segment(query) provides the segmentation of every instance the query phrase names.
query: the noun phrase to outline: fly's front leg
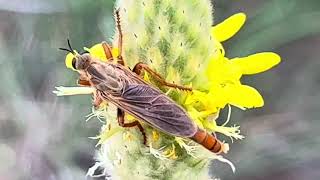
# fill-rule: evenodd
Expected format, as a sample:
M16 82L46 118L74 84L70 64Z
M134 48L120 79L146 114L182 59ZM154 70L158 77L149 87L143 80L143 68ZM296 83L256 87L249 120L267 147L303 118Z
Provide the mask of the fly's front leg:
M86 87L91 86L90 82L88 80L87 76L85 74L81 73L80 74L80 75L77 81L77 84L81 86L88 86Z
M101 104L103 101L103 100L100 94L98 93L100 92L95 91L93 95L93 106L96 108L98 108Z
M117 63L123 65L124 65L124 61L122 55L122 36L123 38L120 22L120 13L118 8L115 12L116 18L116 22L119 35L118 40L118 47L119 55L117 57ZM108 61L113 61L112 51L112 47L108 44L106 42L102 42L102 46L104 50L105 54L106 57Z
M93 94L93 102L92 102L94 107L97 108L98 108L103 101L103 100L100 94L96 91ZM81 76L80 74L79 80L78 78L77 84L81 86L91 87L93 85L90 83L91 82L87 80L86 76L82 74Z
M81 86L88 86L86 87L91 86L90 82L86 80L84 80L80 78L77 80L77 84Z
M108 44L105 42L103 42L101 43L104 50L105 55L107 60L110 61L114 60L113 59L112 52L112 47Z
M145 64L140 62L138 63L137 63L133 69L133 73L134 72L139 75L143 74L142 73L142 70L145 70L147 72L158 81L163 85L166 86L179 89L182 90L192 91L192 88L178 85L173 83L167 82L165 80L162 76L153 70Z
M143 144L145 145L147 144L147 140L145 132L142 126L139 121L129 122L131 123L126 123L124 122L125 112L122 110L118 108L117 111L117 117L119 125L119 126L124 127L133 127L137 126L139 129L143 137Z

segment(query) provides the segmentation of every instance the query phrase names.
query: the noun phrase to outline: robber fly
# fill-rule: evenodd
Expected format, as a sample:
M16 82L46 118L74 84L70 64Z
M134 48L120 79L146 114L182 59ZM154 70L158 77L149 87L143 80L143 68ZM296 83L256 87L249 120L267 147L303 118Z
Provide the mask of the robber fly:
M75 54L72 60L72 66L81 74L77 84L94 87L95 91L93 104L97 107L104 100L113 104L118 107L117 114L118 124L123 127L138 127L142 134L144 139L144 144L146 144L146 136L144 130L139 121L124 123L125 112L161 131L174 136L189 138L202 145L209 150L215 153L226 152L225 144L221 142L212 135L201 129L190 119L185 110L162 92L143 80L140 75L144 72L147 72L162 84L166 86L189 91L193 89L167 82L157 73L151 69L146 64L140 63L136 64L132 71L125 66L121 53L122 47L122 33L120 23L119 9L116 12L116 21L119 34L118 44L119 48L118 63L113 63L113 59L111 53L111 47L106 42L101 43L108 61L104 62L94 58L88 53L79 54L74 52L68 40L69 49L60 48Z

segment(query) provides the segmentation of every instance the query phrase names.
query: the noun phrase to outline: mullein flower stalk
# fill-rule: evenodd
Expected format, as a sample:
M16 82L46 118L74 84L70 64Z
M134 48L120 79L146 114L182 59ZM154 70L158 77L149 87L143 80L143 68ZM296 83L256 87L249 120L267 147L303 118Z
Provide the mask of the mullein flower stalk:
M265 52L241 58L228 59L221 43L233 36L243 26L246 16L242 13L237 14L212 28L212 11L210 1L206 0L175 1L167 0L125 0L117 3L121 18L120 24L123 32L123 57L125 61L125 65L132 69L137 62L144 62L161 75L169 82L192 87L192 93L168 88L163 86L146 74L144 75L144 79L160 89L185 109L193 121L201 128L209 132L223 134L231 138L231 141L245 138L240 134L239 125L228 127L232 106L244 109L264 106L263 98L257 90L249 86L241 84L241 76L259 73L271 68L280 62L280 58L276 53ZM99 135L92 138L98 140L97 149L96 164L88 170L88 175L109 177L114 179L209 179L209 165L212 159L227 163L235 171L233 164L222 156L214 154L191 140L168 135L146 124L140 120L146 132L147 138L147 146L143 144L143 140L141 134L137 128L123 128L119 126L116 117L116 107L105 101L98 109L93 108L92 113L87 116L88 120L96 116L103 124ZM81 94L91 94L94 90L89 87L57 87L55 93L59 96ZM90 48L84 48L94 57L106 62L101 44L97 44ZM225 124L218 125L215 120L218 118L220 110L227 107L229 111ZM118 54L117 35L115 33L112 54L115 60ZM66 58L66 66L72 69L72 55L70 52ZM124 121L129 122L136 119L127 113ZM225 143L224 153L228 151L229 146ZM103 171L98 175L99 169Z

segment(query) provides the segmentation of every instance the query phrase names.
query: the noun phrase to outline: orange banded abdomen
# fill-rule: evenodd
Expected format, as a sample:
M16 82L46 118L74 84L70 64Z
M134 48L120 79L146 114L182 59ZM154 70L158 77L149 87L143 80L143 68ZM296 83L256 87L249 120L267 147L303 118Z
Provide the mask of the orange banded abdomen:
M200 144L210 151L215 153L218 154L222 152L227 153L228 149L229 149L228 144L225 144L219 141L217 138L210 134L205 131L198 128L197 132L195 134L191 139Z

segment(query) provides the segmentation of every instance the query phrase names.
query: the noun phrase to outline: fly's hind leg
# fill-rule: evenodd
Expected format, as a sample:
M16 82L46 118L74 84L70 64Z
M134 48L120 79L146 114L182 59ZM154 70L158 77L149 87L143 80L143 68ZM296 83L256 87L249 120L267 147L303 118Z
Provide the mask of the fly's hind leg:
M192 91L192 88L178 85L176 84L165 81L165 79L159 74L153 70L147 65L141 62L139 62L134 66L133 71L134 72L139 75L143 74L142 73L142 70L145 70L147 72L158 81L163 85L165 86L174 88L182 90Z
M117 9L115 12L116 19L116 23L119 35L118 40L118 46L119 54L117 58L118 59L117 63L123 65L124 65L124 61L122 55L122 42L123 36L121 26L120 22L121 24L120 13L120 9Z
M99 108L101 104L103 101L103 100L100 94L98 94L100 93L96 91L95 93L94 91L93 98L93 103L92 101L94 108Z
M117 117L119 125L119 126L124 127L130 128L128 127L133 127L137 126L139 129L143 137L143 144L145 145L147 144L147 140L145 132L142 126L139 121L129 122L131 123L125 123L124 120L125 115L124 111L118 108L117 111Z

